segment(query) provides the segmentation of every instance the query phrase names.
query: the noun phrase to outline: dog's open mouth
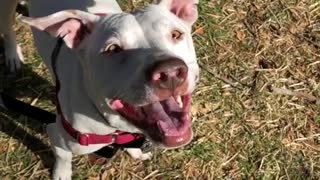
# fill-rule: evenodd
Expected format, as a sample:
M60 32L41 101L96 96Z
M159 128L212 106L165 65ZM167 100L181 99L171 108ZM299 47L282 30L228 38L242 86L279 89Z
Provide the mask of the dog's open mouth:
M174 97L170 97L165 100L156 102L142 106L134 106L127 103L121 100L112 100L110 103L111 108L119 113L128 120L148 134L151 139L156 142L161 144L167 148L174 148L182 146L190 142L192 137L192 133L190 119L188 114L190 106L191 100L191 94L182 96Z

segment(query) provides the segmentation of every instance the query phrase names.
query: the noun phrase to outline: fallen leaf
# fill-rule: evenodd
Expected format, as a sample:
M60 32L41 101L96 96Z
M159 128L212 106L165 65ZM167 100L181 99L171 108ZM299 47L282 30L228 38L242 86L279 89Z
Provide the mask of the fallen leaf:
M246 36L245 33L239 30L235 32L236 36L237 39L241 41L243 41L244 40Z
M204 28L201 26L196 26L194 33L198 34L199 35L203 35L204 33Z

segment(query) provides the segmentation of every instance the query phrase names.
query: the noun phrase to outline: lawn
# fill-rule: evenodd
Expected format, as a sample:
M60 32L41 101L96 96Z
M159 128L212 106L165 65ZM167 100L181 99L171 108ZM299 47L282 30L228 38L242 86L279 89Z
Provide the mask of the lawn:
M191 144L176 150L167 150L155 149L152 160L143 162L134 161L125 152L119 152L111 159L100 159L95 163L87 156L76 156L73 161L74 179L184 179L320 179L320 8L320 1L316 0L262 0L252 1L236 0L232 1L200 0L198 21L194 26L193 36L201 72L200 81L195 92L191 112L195 137ZM0 110L0 179L49 179L50 170L53 160L44 126L36 121L12 112ZM25 58L25 62L20 73L15 76L8 76L3 65L0 68L0 89L7 93L35 106L54 112L55 108L52 102L54 90L47 70L34 49L29 27L18 22L15 27ZM146 2L135 0L133 6L141 6ZM130 5L122 3L124 8L129 9Z

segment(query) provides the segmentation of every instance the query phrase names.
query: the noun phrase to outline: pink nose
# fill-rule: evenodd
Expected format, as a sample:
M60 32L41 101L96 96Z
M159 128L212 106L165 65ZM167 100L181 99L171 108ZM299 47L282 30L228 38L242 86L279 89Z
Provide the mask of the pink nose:
M173 92L179 87L183 84L187 77L188 72L188 68L186 64L181 59L175 58L169 58L171 59L164 60L157 62L152 66L151 71L151 82L153 86L162 89L167 89L172 91Z

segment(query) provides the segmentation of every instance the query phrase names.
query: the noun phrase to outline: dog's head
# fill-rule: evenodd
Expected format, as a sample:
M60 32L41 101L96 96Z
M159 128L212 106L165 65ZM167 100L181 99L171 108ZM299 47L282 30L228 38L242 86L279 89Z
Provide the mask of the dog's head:
M62 37L66 45L78 54L82 68L84 78L83 82L89 96L100 111L111 113L119 117L117 120L107 119L112 126L124 130L118 121L126 121L144 133L151 139L158 144L169 149L187 144L192 138L191 122L188 114L191 100L191 96L198 78L199 70L191 35L191 27L197 18L196 0L162 0L158 5L150 5L142 9L129 13L106 14L104 17L76 10L70 10L62 11L46 17L36 18L23 18L23 21L34 27L47 32L54 37Z

